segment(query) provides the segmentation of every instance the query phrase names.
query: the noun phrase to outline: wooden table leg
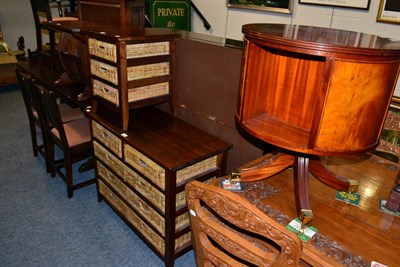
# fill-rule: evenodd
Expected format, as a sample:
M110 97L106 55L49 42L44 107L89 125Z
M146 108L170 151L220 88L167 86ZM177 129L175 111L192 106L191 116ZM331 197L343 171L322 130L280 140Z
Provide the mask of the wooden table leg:
M352 192L356 192L358 189L358 182L354 180L350 180L346 178L341 177L334 174L324 166L321 162L319 158L317 159L312 159L310 160L309 169L312 174L319 180L330 187L335 189L336 190Z
M343 191L354 192L358 190L358 182L341 177L334 174L324 166L319 158L311 158L307 155L295 156L281 152L272 156L266 157L241 169L232 171L232 177L235 179L240 179L241 182L251 182L256 181L270 177L291 166L294 166L295 192L296 206L298 214L303 226L311 224L313 216L309 200L308 183L309 171L319 180L325 184L337 190ZM397 198L397 206L400 201L400 183L399 181L398 191L394 193L393 198Z

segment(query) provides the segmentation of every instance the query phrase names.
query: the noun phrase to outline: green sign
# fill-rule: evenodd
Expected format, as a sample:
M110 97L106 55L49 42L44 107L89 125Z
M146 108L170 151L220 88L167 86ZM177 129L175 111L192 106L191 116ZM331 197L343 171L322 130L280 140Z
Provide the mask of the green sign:
M190 31L191 27L191 0L179 0L175 1L165 0L149 0L149 16L152 23L156 28L170 28L183 30Z

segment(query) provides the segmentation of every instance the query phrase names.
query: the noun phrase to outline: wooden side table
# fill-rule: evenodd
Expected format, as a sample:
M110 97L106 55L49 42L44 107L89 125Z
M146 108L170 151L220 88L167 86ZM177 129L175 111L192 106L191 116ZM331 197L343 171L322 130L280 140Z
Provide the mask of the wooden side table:
M296 191L296 203L300 217L305 225L311 221L313 217L308 197L308 171L322 182L338 190L357 191L358 183L335 175L321 164L318 156L342 156L360 154L375 148L379 142L379 138L399 73L400 67L400 42L378 36L349 31L308 26L272 24L250 24L243 27L245 47L239 103L236 116L239 124L248 132L259 139L284 149L284 151L252 168L245 168L234 174L244 181L253 181L268 177L293 165Z

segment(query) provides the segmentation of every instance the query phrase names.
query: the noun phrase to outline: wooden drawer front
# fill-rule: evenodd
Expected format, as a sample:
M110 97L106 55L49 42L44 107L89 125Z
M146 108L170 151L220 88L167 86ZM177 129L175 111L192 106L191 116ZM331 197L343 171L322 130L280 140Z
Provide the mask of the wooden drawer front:
M132 211L121 199L117 196L100 180L98 180L99 191L103 197L109 201L113 207L119 211L146 239L164 256L165 252L165 243L162 237L156 234L146 223L141 220L139 216Z
M117 62L117 58L116 45L97 40L98 39L89 38L88 42L89 54L114 62Z
M153 182L156 184L163 190L165 189L165 170L150 159L129 145L124 144L124 155L125 161L151 180Z
M213 156L197 163L191 165L178 171L177 170L176 179L176 184L179 184L188 180L196 176L216 168L218 167L217 162L217 156Z
M128 89L128 101L131 102L145 99L155 97L161 96L169 94L169 82L162 82L164 83L159 83L140 87Z
M122 156L122 142L120 138L119 138L101 125L96 122L97 121L92 121L92 128L93 136L97 139L104 145L121 158Z
M160 63L150 64L137 66L129 67L128 68L128 81L129 81L148 78L160 76L169 75L170 73L170 69L169 62L162 62Z
M117 192L119 192L123 199L133 207L135 207L137 213L141 214L149 223L151 223L164 237L165 233L165 222L164 218L155 211L143 200L137 195L129 188L119 179L108 170L105 166L98 162L98 170L99 174L104 180L108 182L113 189Z
M117 106L118 108L119 104L119 93L118 89L101 82L95 79L92 79L93 89L93 94L101 97L111 102Z
M92 74L103 79L113 83L118 86L118 71L116 67L103 63L93 59L90 59L90 69Z
M133 44L127 45L127 59L146 57L163 55L167 55L170 54L170 45L168 41L164 42L142 43L137 44Z
M93 141L94 151L94 155L102 161L108 167L116 173L121 177L125 176L124 175L124 169L125 171L124 165L121 161L106 149L100 145L97 141Z

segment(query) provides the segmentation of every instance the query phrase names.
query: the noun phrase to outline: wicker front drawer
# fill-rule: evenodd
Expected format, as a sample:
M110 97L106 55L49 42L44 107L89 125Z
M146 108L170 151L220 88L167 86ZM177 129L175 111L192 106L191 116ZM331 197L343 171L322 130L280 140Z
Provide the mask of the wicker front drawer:
M170 43L167 41L163 42L141 43L127 45L127 59L138 58L155 56L166 55L170 54Z
M170 54L170 45L168 41L163 42L142 43L134 44L130 44L126 46L127 54L127 58L129 59L147 57L153 56L166 55ZM114 62L117 62L117 50L116 45L98 40L93 38L89 38L88 42L89 54Z
M128 166L125 166L125 174L124 178L125 182L129 184L134 188L142 195L159 209L160 211L165 212L165 197L164 193L160 191L148 182Z
M116 157L105 148L100 145L97 141L93 141L94 153L95 156L99 159L108 167L116 173L121 177L125 176L124 175L125 167L124 169L124 164Z
M123 217L127 219L153 246L164 256L165 252L165 243L162 237L158 235L144 222L140 218L137 214L133 211L115 194L100 180L98 180L98 188L101 195L111 203L111 205L121 213Z
M98 162L98 172L101 177L110 184L111 187L122 196L126 202L136 209L137 213L141 214L145 219L149 222L163 235L165 234L165 227L164 218L160 215L154 210L143 200L129 188L119 179L108 170L105 166Z
M100 142L107 147L119 157L121 158L122 156L122 142L120 138L119 138L104 127L95 121L92 120L92 129L93 137L94 137Z
M212 157L211 157L177 171L176 178L176 183L177 185L186 181L194 177L195 176L205 173L218 167L218 159L217 155Z
M156 164L156 163L135 149L131 145L124 144L124 155L125 161L148 178L157 185L163 190L165 189L165 169Z
M113 84L118 85L118 71L117 67L109 65L93 59L90 59L90 68L91 74L96 75L96 76L113 83Z
M98 39L89 38L88 43L89 54L114 62L117 62L117 58L116 45L101 41L97 40Z
M129 81L148 78L160 76L169 75L170 73L170 67L169 62L163 62L159 63L149 64L130 67L128 67L128 81Z
M109 101L114 104L118 107L119 105L119 93L118 89L99 81L96 79L92 79L93 93L93 94L101 97Z
M131 102L150 98L155 97L161 96L169 94L169 82L162 82L164 83L159 83L145 86L128 89L128 101Z
M162 82L164 83L159 83L145 86L128 89L128 102L130 103L132 102L150 98L155 97L161 96L169 94L169 82ZM120 106L119 99L119 91L118 89L101 82L95 79L92 80L93 88L93 94L99 96L109 101L117 106Z

